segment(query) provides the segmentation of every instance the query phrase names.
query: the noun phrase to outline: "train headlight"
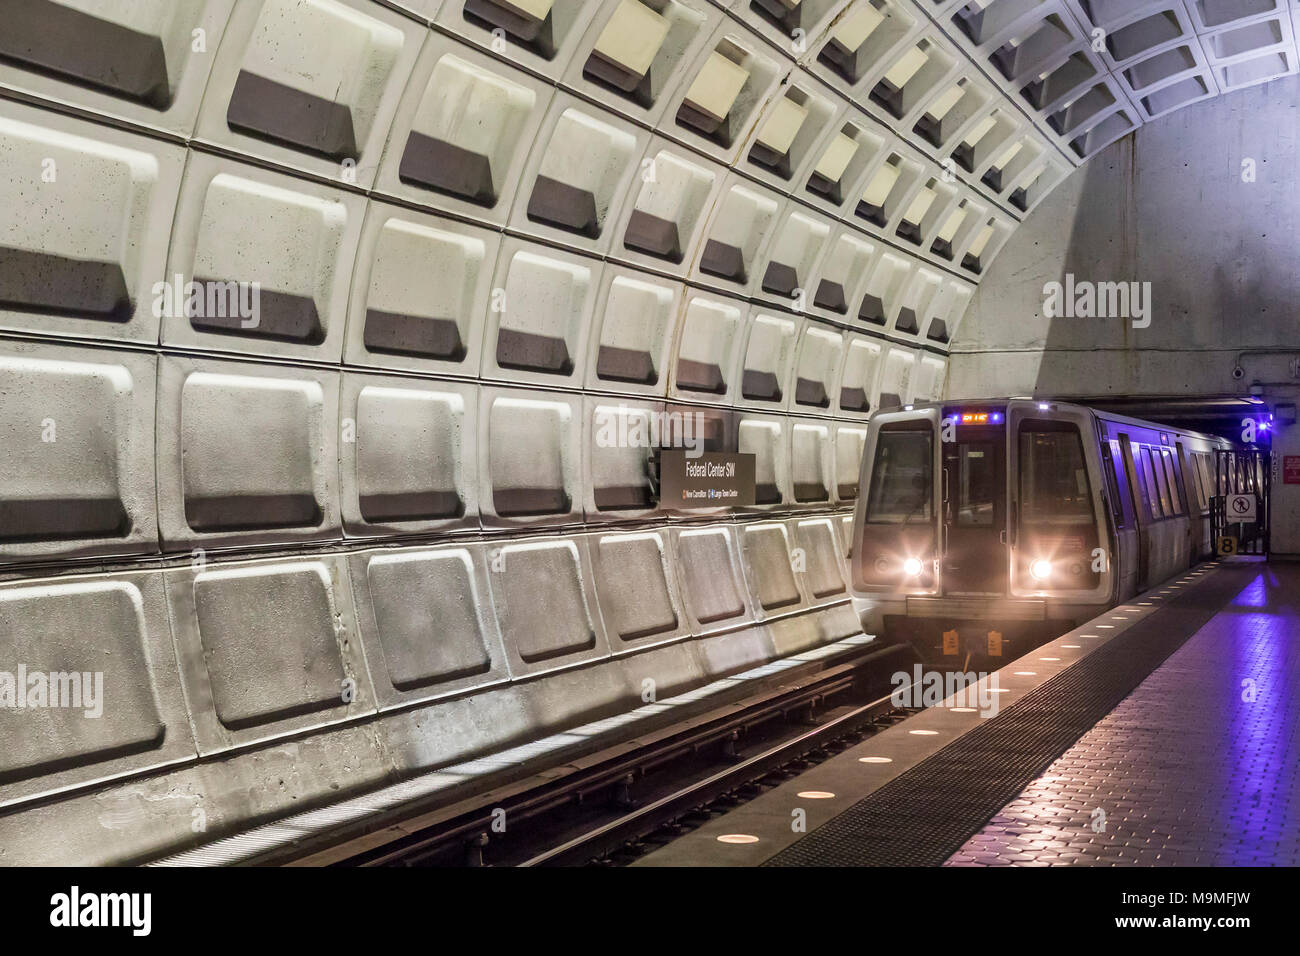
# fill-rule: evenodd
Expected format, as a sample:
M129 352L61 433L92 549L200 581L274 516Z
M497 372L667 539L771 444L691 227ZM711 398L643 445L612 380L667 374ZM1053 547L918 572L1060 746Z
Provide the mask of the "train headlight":
M922 564L917 558L909 558L904 561L903 567L905 575L909 577L914 577L920 574L922 569Z
M1040 559L1033 561L1030 565L1030 573L1036 579L1041 581L1045 580L1051 576L1052 570L1051 562L1044 559Z

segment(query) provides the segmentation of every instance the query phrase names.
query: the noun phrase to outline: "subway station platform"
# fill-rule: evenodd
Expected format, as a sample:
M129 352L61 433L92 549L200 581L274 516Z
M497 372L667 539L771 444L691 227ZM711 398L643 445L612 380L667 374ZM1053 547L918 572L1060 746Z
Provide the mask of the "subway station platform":
M1236 558L1199 566L983 677L966 699L929 707L642 858L636 865L803 866L1300 865L1300 590L1300 565Z

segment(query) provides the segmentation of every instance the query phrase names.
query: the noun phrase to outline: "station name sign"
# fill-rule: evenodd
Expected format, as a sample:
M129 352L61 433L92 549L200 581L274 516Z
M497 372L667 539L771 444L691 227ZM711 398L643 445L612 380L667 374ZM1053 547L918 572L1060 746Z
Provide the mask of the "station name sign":
M660 453L660 506L669 509L710 508L753 505L755 501L755 455L743 453L705 452L689 458L684 450L665 450Z

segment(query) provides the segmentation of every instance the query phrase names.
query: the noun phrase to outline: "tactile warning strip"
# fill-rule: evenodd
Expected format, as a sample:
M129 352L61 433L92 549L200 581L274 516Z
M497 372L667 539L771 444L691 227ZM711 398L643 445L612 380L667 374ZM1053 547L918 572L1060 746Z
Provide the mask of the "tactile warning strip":
M766 861L763 866L938 866L943 862L1096 723L1104 717L1243 588L1253 570L1228 566L1174 599L1158 611L1043 684L999 714L888 783L808 835Z

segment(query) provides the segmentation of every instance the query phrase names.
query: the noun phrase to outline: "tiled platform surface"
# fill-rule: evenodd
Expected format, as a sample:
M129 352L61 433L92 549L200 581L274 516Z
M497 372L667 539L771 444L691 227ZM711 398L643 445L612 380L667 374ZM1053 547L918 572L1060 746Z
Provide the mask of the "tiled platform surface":
M1241 558L1211 563L1164 583L1008 664L995 675L1002 705L990 720L968 707L933 706L696 829L636 862L635 866L818 866L1069 863L1213 863L1290 862L1295 859L1297 774L1297 651L1300 638L1300 567ZM1073 755L1079 790L1039 791ZM1097 752L1078 753L1092 740ZM1097 790L1109 795L1099 808Z
M1262 567L1242 591L1133 692L948 860L946 865L1300 865L1300 564L1275 563Z

